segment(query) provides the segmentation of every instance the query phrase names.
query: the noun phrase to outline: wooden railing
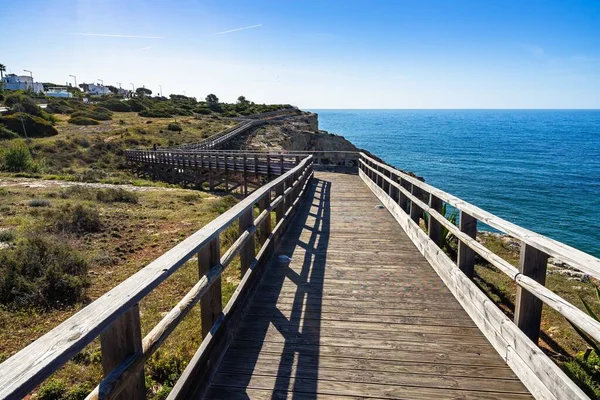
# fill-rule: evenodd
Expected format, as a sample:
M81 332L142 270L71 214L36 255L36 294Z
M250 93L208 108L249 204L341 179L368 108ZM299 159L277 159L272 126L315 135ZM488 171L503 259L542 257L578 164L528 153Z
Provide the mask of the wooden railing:
M172 146L161 150L174 151L192 151L215 150L221 149L225 144L234 138L258 126L265 124L265 122L261 120L253 120L249 121L245 120L243 122L233 127L213 135L201 141L177 146Z
M499 353L537 399L585 399L589 398L537 347L543 303L554 309L595 340L600 342L600 323L544 286L545 282L547 259L551 256L593 277L600 279L600 260L576 249L511 223L417 179L360 153L360 176L395 218ZM471 281L474 272L475 253L511 278L517 286L514 323ZM518 269L476 241L477 220L522 241L520 264ZM440 249L442 225L458 239L458 251L456 263ZM444 202L459 211L459 226L454 225L441 214ZM420 222L425 212L428 216L426 230L421 228Z
M197 392L213 372L214 367L228 345L231 330L236 327L241 311L259 279L264 264L271 254L292 217L313 173L312 159L309 155L288 172L264 186L107 293L0 365L0 399L14 399L24 397L96 338L100 335L104 380L87 398L145 399L144 376L143 365L188 313L196 303L200 302L203 341L169 398L189 398L192 392ZM138 303L154 289L195 255L198 255L199 281L171 311L142 339ZM242 281L226 306L222 308L220 275L238 253L240 257ZM219 234L238 221L240 235L224 254L220 254ZM261 249L255 255L255 238L258 234ZM271 211L275 211L275 226L272 227ZM255 205L259 210L259 216L254 217ZM194 379L187 379L193 374Z

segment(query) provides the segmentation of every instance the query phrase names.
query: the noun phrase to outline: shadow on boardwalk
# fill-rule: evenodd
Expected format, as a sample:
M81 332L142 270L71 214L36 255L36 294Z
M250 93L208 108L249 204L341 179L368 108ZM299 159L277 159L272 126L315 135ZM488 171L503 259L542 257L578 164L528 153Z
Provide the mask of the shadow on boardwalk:
M219 396L227 395L236 398L248 397L239 393L245 391L257 369L259 358L272 357L270 364L273 369L267 373L275 376L275 381L270 383L270 387L273 398L285 398L293 392L303 392L302 398L317 398L319 349L323 284L325 278L326 254L330 231L330 197L331 183L323 180L313 179L307 190L305 199L298 210L295 220L278 249L253 299L252 304L221 367L227 370L229 377L220 374L215 379L228 381L234 388L219 388ZM275 340L284 346L281 352L271 354L261 350L263 343ZM284 315L277 305L279 299L284 299L287 304L291 303ZM281 254L295 259L294 266L277 260ZM296 293L286 290L282 291L286 281L288 289L291 281ZM303 257L301 267L297 257ZM207 398L217 393L210 391ZM273 335L273 329L277 330L277 336Z

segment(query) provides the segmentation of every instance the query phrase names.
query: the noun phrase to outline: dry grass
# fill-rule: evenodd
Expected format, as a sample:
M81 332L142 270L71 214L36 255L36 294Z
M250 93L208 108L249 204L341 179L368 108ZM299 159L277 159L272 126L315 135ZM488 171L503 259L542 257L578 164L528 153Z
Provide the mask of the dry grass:
M90 262L90 287L86 290L87 301L66 309L46 311L32 310L11 311L0 307L0 360L6 359L133 274L185 238L212 220L223 210L235 203L235 199L187 190L155 190L138 192L138 203L109 203L97 201L94 193L100 189L86 188L75 190L54 187L48 188L13 187L2 188L2 212L0 216L0 231L13 231L17 240L27 230L43 224L43 212L51 211L67 204L84 204L98 209L104 226L101 232L67 237L70 245L82 252ZM147 365L147 376L159 376L161 371L177 372L190 359L200 343L200 314L197 306L180 325ZM140 305L143 334L147 334L199 279L197 262L193 259L145 298ZM57 372L53 378L61 385L78 389L97 384L102 377L98 339L88 346L84 352ZM223 274L223 302L227 302L239 282L239 260L235 260ZM160 391L164 382L149 379L150 397ZM50 205L42 209L30 206L29 202L34 199L49 199ZM222 236L223 253L236 235L232 232L225 232Z

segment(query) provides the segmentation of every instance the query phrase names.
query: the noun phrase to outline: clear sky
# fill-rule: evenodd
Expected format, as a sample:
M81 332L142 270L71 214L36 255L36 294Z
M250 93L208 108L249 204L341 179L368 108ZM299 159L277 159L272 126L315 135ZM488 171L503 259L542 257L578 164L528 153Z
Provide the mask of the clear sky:
M313 1L259 0L166 1L158 0L52 0L22 1L5 3L0 14L0 62L14 73L22 74L24 69L32 70L36 80L63 84L76 74L78 83L103 79L105 84L143 85L156 92L162 84L163 94L184 93L201 98L212 92L224 101L234 101L240 94L258 103L290 103L303 108L600 108L600 0L531 0L318 0Z

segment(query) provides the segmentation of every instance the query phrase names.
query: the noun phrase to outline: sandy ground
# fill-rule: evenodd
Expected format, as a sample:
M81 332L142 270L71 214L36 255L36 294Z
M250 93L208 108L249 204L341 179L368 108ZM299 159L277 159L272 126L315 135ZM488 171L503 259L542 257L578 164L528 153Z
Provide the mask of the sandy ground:
M125 184L123 185L96 183L78 182L55 180L48 180L28 178L8 178L0 177L0 187L15 187L38 188L49 188L56 187L61 188L73 186L82 186L92 188L119 188L136 192L158 191L181 190L183 189L158 187L143 187Z

